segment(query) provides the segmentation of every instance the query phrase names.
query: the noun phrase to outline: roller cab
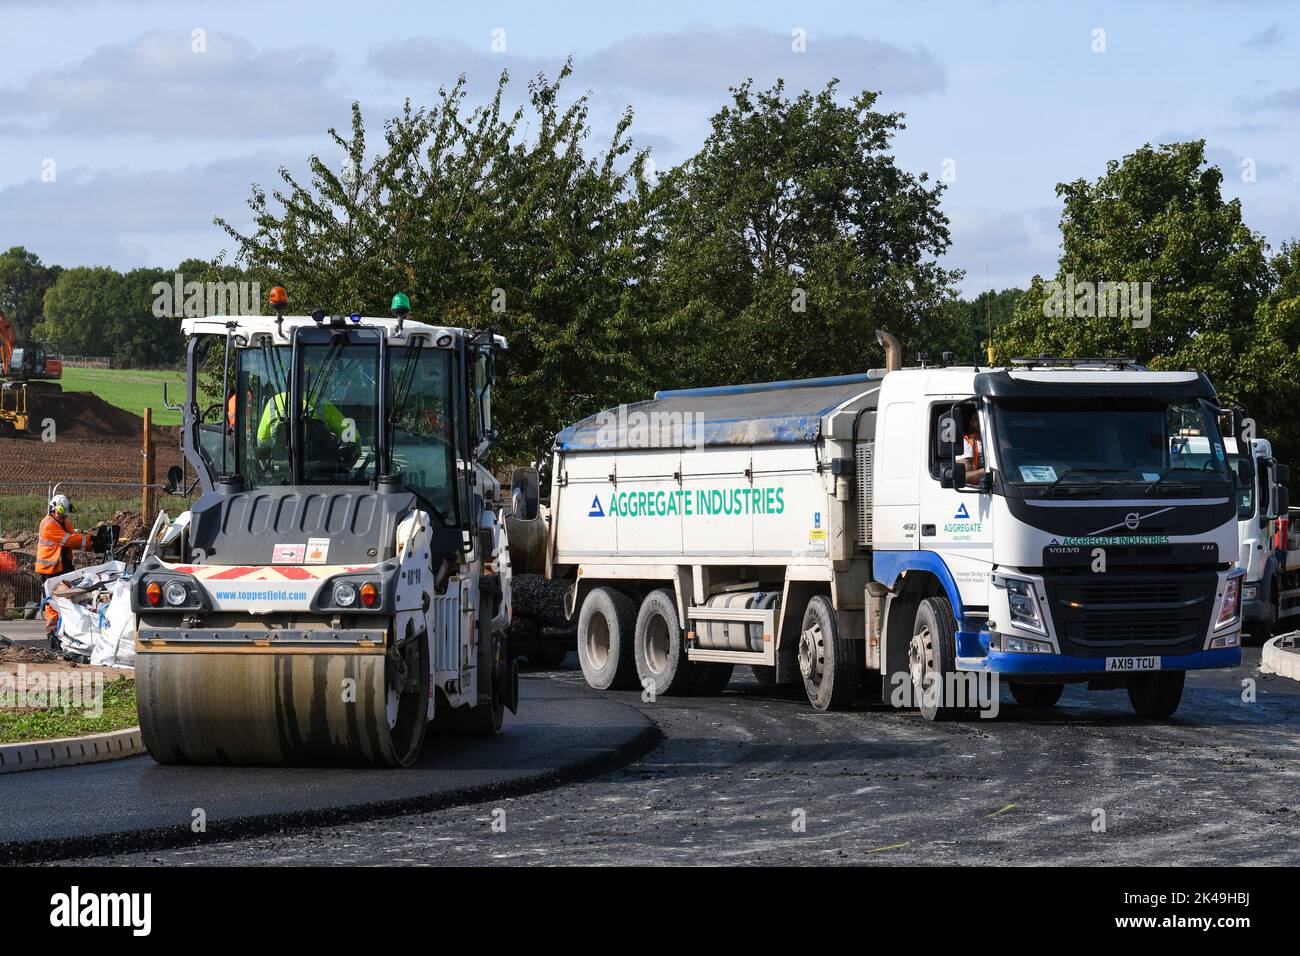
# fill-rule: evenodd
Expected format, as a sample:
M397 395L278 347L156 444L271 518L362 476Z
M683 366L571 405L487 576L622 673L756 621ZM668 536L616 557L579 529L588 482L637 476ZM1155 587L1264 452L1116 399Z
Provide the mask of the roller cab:
M188 389L182 444L204 490L191 510L174 521L160 515L133 581L132 601L137 614L137 692L142 734L150 753L162 763L411 765L418 758L431 722L442 732L493 735L502 729L504 710L517 707L517 678L504 641L510 613L510 565L501 488L479 461L491 444L490 391L500 337L408 321L403 310L392 319L284 316L189 320Z

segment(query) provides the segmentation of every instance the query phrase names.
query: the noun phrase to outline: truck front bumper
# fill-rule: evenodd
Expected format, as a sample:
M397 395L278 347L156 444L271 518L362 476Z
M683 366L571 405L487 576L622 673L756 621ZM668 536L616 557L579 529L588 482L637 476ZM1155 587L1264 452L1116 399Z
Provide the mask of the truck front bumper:
M1106 657L1087 658L1060 654L1038 653L1018 653L990 650L985 655L976 657L958 657L956 664L957 670L995 673L1012 675L1019 674L1063 677L1128 673L1123 671L1106 671ZM1239 641L1237 646L1200 651L1179 655L1161 655L1157 652L1137 655L1121 653L1115 656L1151 656L1160 658L1160 670L1171 671L1235 667L1241 663L1241 649ZM988 636L986 632L983 636L986 647Z

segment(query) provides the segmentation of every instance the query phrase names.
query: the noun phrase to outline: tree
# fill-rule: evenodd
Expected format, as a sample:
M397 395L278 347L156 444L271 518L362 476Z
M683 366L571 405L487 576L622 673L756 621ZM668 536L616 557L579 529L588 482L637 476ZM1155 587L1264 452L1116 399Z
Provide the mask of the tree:
M119 317L129 313L132 307L132 299L129 288L122 275L108 267L77 267L64 270L45 295L44 318L37 332L47 348L68 353L86 355L112 355L120 328Z
M16 328L21 339L29 338L42 318L44 296L46 291L56 280L61 269L56 266L47 268L35 254L28 252L23 246L15 246L0 255L0 314L5 315Z
M1084 180L1058 184L1056 193L1065 199L1061 222L1063 251L1054 285L1036 275L1016 308L1015 317L995 344L999 358L1046 353L1064 355L1123 355L1160 368L1187 368L1195 361L1216 381L1230 373L1234 355L1249 337L1256 307L1269 288L1270 276L1265 241L1243 224L1239 200L1225 201L1221 194L1222 172L1204 161L1204 140L1140 149L1118 161L1109 161L1105 174L1092 184ZM1098 284L1121 283L1150 307L1114 315L1120 298L1097 295ZM1197 344L1201 337L1230 347L1213 354Z
M861 371L881 361L873 330L882 326L898 335L909 353L942 349L957 327L950 285L961 273L943 269L935 261L949 246L948 222L938 206L943 187L899 169L889 149L893 135L903 127L901 114L875 112L876 93L861 92L844 105L837 101L835 80L819 92L786 97L780 80L769 90L755 93L748 81L732 90L732 102L713 117L711 133L697 155L665 176L657 191L651 226L659 231L659 309L677 341L660 355L662 374L684 384L748 381Z
M645 322L627 306L645 269L635 252L645 193L641 154L634 154L627 136L632 112L625 112L604 152L588 157L583 142L590 134L586 96L562 106L561 86L572 70L567 63L553 82L540 75L529 84L528 106L505 114L502 105L509 79L503 71L492 103L465 113L463 77L429 109L406 108L385 124L382 145L370 155L360 108L354 103L351 136L328 132L345 157L337 170L315 155L309 158L310 182L301 182L286 169L279 170L284 188L269 195L256 186L250 200L255 228L246 234L217 219L237 245L237 259L266 285L283 284L302 311L385 313L393 292L407 291L415 318L437 324L494 327L509 340L508 371L494 399L495 412L506 423L500 455L520 459L544 455L558 427L622 399L641 378Z

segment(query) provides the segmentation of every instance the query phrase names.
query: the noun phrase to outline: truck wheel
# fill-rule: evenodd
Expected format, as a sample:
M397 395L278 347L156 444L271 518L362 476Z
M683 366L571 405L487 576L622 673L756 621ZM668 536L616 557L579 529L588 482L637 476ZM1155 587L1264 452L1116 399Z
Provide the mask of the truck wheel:
M729 684L734 668L733 664L711 663L698 663L694 665L698 670L698 677L693 694L700 696L716 696L721 694Z
M1127 680L1127 691L1134 712L1138 717L1160 719L1170 717L1179 706L1185 682L1186 671L1164 671L1130 676Z
M948 698L949 675L955 674L955 635L958 626L947 598L932 597L921 600L915 619L913 636L908 648L908 660L914 698L922 717L929 721L953 719L959 711Z
M818 594L810 599L802 621L798 650L798 661L807 697L817 711L843 710L851 707L861 675L863 649L861 641L854 641L838 633L837 617L829 598Z
M1009 685L1012 696L1016 703L1027 708L1049 708L1055 706L1062 694L1064 687L1064 683L1039 684L1010 681Z
M588 685L597 689L631 689L637 686L637 673L633 647L637 610L632 600L622 593L606 587L598 587L590 591L584 600L578 619L577 647L580 666Z
M675 599L671 591L658 589L649 593L642 602L635 626L634 646L637 675L642 688L651 690L655 695L686 695L697 691L701 674L688 659L684 635L679 623Z

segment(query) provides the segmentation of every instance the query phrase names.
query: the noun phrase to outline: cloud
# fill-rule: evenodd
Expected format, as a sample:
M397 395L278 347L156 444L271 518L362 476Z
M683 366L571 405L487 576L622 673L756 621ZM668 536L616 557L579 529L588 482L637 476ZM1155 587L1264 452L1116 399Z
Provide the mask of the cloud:
M1275 109L1287 111L1295 111L1300 110L1300 87L1286 89L1279 89L1260 95L1252 95L1239 98L1238 103L1242 109L1253 112L1268 109Z
M191 255L208 257L234 244L211 221L220 214L239 226L252 220L245 202L255 181L268 186L279 182L276 173L279 156L267 153L171 170L144 169L58 170L54 183L31 180L0 188L0 233L38 252L45 261L66 265L107 265L123 270L145 265L170 266Z
M911 52L884 41L847 34L807 35L805 52L793 52L793 35L749 26L724 28L693 26L678 30L634 35L587 54L574 53L576 84L632 94L644 93L719 100L729 88L751 76L760 87L768 86L780 75L791 89L821 89L830 78L838 77L846 91L869 89L896 95L920 95L944 90L946 73L932 55L920 47ZM487 41L478 49L460 41L430 37L417 37L383 44L368 56L368 66L391 79L424 79L448 85L463 71L470 79L494 78L506 67L515 76L532 76L541 71L553 77L564 61L565 52L543 57L509 52L507 34L507 52L493 53Z
M671 96L698 96L716 98L748 76L761 88L783 76L789 89L820 88L832 77L839 78L845 91L878 90L895 95L917 95L942 91L946 84L946 73L932 55L920 47L910 52L884 41L850 34L808 34L804 52L794 52L795 36L748 26L725 28L695 26L679 30L642 34L623 39L589 56L577 58L576 65L592 81L631 90L647 90Z
M1273 24L1248 38L1244 43L1246 47L1258 49L1262 49L1276 46L1283 40L1283 33L1278 22Z
M945 267L965 269L965 276L960 286L962 294L968 297L976 295L988 288L1026 287L1033 275L1055 276L1060 252L1059 207L1051 206L1015 211L992 210L985 208L947 207L953 244L943 258Z
M0 90L0 115L34 130L83 136L145 134L161 139L269 139L298 134L320 134L327 126L347 123L348 98L334 90L329 82L338 58L332 53L304 48L259 50L242 37L213 30L200 35L187 32L151 31L127 43L103 46L72 67L39 71L18 89Z
M531 78L541 71L554 78L565 62L565 54L546 57L526 56L510 53L507 33L507 52L493 52L486 41L481 48L473 47L459 40L434 37L412 37L382 44L371 51L367 58L368 66L381 75L394 80L430 81L433 85L450 87L462 73L485 92L489 89L480 85L490 80L493 84L503 69L509 69L514 78Z

